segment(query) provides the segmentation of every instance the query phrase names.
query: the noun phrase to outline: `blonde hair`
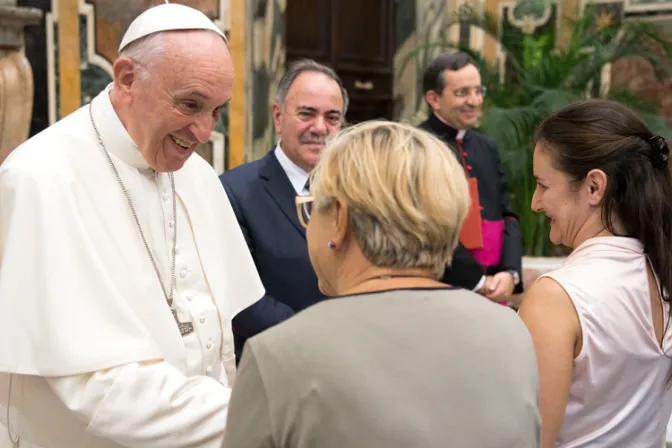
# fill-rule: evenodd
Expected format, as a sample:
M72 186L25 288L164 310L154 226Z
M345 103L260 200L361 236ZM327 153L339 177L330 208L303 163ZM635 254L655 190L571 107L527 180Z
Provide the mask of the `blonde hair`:
M338 197L348 205L349 223L365 257L377 267L430 269L440 278L457 244L459 232L468 212L470 201L467 181L463 169L450 149L439 139L424 131L409 125L383 121L369 121L344 129L331 138L311 176L311 191L314 195L316 212L322 213L328 210Z

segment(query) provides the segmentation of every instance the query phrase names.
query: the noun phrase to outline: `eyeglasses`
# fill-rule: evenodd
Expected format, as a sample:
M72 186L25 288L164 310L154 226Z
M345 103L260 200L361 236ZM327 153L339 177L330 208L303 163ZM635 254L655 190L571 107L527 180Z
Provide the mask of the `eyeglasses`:
M487 88L484 86L480 86L471 88L466 87L453 91L454 96L461 98L467 97L474 93L478 96L485 96L487 92Z
M298 196L295 198L295 202L300 223L305 228L307 228L311 215L314 198L309 195L304 196Z

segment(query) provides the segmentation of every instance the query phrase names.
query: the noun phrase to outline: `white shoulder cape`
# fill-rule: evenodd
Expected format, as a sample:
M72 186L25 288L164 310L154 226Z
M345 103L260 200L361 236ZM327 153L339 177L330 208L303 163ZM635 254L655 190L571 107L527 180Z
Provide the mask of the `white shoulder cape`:
M28 141L15 150L0 168L0 340L4 342L0 355L0 372L44 376L63 376L95 371L134 362L164 360L186 372L185 353L182 339L165 299L126 201L96 138L85 106ZM184 203L208 284L218 306L223 326L228 326L233 316L263 296L263 287L225 192L214 170L195 153L175 176L177 195ZM112 110L107 91L103 91L93 102L96 121L106 119L95 110L104 106ZM133 195L130 171L134 167L117 163L120 173ZM117 138L131 140L127 133Z

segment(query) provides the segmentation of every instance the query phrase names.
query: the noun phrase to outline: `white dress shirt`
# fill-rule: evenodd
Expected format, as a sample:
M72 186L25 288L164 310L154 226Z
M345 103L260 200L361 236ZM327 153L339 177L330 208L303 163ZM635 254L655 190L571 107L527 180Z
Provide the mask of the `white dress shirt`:
M280 146L281 143L278 143L275 148L274 153L284 171L287 175L297 195L302 196L310 194L310 192L304 187L309 177L309 174L289 159ZM486 276L482 276L478 283L473 289L473 291L479 291L484 285L486 280ZM465 135L466 131L459 131L458 135L462 138Z
M304 170L293 162L284 152L281 147L281 142L276 145L274 153L278 161L288 177L297 195L302 196L310 194L310 193L305 187L306 183L309 178L309 173Z

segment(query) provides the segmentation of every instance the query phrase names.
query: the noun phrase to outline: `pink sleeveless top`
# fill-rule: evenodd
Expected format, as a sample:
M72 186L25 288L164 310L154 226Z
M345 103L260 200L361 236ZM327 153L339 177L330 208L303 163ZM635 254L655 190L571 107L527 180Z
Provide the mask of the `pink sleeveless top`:
M672 410L672 390L667 383L672 367L672 330L668 326L669 304L664 302L665 325L664 352L657 343L652 321L646 257L642 245L637 239L620 237L599 237L588 240L575 249L560 268L542 276L552 278L565 289L577 310L583 335L581 352L574 361L572 382L563 425L558 436L556 447L605 447L661 448L664 444L666 429Z

